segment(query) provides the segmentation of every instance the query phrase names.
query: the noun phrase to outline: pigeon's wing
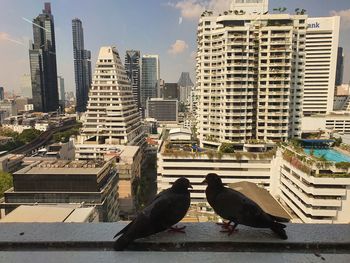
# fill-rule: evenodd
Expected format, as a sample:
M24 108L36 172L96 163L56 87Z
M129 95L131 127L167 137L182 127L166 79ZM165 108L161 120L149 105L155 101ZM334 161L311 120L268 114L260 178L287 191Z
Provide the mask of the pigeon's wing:
M226 219L231 220L237 223L242 224L249 225L254 224L256 220L258 220L264 213L262 209L253 201L244 195L239 192L229 188L225 188L217 196L215 203L218 211L216 211L219 215Z
M152 221L157 223L157 228L161 231L166 229L179 222L183 218L187 211L189 206L186 205L187 197L186 195L177 194L173 193L168 193L162 196L155 202L150 214L150 217Z

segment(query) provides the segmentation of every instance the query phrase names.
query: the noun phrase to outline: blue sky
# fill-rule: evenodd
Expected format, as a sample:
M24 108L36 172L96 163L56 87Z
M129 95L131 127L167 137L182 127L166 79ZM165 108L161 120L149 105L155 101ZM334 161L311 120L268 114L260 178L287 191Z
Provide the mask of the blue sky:
M194 55L196 48L196 31L199 14L206 8L221 11L226 10L231 0L98 0L51 0L51 6L55 21L58 73L65 78L66 90L70 91L75 89L74 79L72 41L71 20L76 17L80 18L83 23L85 38L85 48L91 50L93 56L92 61L94 65L100 45L116 45L123 59L126 49L138 49L143 54L156 54L160 55L161 71L161 78L168 82L176 82L180 75L181 71L189 71L194 81ZM20 76L29 72L28 45L29 41L32 37L32 26L22 18L31 20L41 12L45 1L37 0L1 0L0 7L0 86L4 86L6 91L18 90L20 83ZM275 7L287 7L289 12L293 12L296 7L307 9L309 16L328 16L333 11L342 16L341 38L340 43L345 49L346 54L345 81L349 81L350 65L350 0L270 0L270 10Z

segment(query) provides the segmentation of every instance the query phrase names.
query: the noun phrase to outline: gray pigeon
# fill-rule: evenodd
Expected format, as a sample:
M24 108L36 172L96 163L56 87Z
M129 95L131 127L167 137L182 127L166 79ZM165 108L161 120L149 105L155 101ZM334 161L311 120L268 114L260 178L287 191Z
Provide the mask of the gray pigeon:
M239 192L224 186L218 174L210 173L203 182L207 183L206 193L207 201L218 215L227 220L229 220L228 226L227 226L229 234L232 234L238 224L240 224L257 228L269 228L277 234L282 239L286 239L288 238L284 229L287 226L278 222L287 222L290 220L284 218L276 217L265 212L255 202ZM234 225L229 225L232 221Z
M186 214L190 205L190 192L187 188L192 188L188 179L183 176L175 181L171 188L165 190L158 194L155 198L143 211L139 213L135 219L114 236L114 238L121 235L116 241L114 246L115 250L123 250L132 242L136 239L146 237L156 233L161 232L169 228L181 233L184 228L172 228L172 226L178 223Z

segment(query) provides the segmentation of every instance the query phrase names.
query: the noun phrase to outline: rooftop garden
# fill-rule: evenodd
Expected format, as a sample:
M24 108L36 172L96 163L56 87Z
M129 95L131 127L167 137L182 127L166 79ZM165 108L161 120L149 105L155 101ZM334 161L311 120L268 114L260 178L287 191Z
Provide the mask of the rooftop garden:
M350 170L350 162L340 162L336 163L329 161L323 156L318 157L313 154L313 149L310 150L310 155L306 154L301 146L301 142L297 139L293 139L288 144L284 143L281 145L284 149L283 154L283 159L290 163L291 165L309 175L317 177L350 177L349 168Z
M274 157L276 153L276 149L271 149L267 151L263 152L249 152L238 150L237 145L233 143L222 143L219 150L215 150L203 148L198 147L196 144L192 144L176 143L172 142L172 143L166 142L163 153L164 156L170 156L178 158L179 157L191 157L193 158L201 156L206 156L210 159L220 159L225 156L228 157L232 157L238 160L245 159L270 159Z

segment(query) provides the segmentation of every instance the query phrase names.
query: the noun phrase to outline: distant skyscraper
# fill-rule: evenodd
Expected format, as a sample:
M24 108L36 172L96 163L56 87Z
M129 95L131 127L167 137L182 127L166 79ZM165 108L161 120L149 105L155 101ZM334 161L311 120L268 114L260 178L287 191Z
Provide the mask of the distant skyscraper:
M125 67L126 73L130 81L132 86L132 90L134 99L139 109L141 107L140 92L140 51L134 50L128 50L126 51L125 60Z
M339 86L343 84L343 80L344 62L344 54L343 49L342 47L338 47L337 61L336 76L336 86Z
M65 93L64 78L62 76L58 76L57 82L58 80L59 94L59 99L60 103L63 107L64 109L65 105L66 97L65 98Z
M190 77L189 72L182 72L178 82L179 88L179 101L184 103L189 104L190 102L191 91L194 86L194 85Z
M20 83L20 88L21 96L28 98L32 98L32 90L31 75L29 74L25 74L21 76Z
M51 13L51 8L50 3L45 3L45 7L42 14L39 14L33 21L33 32L34 42L31 46L29 52L32 88L33 102L35 111L48 112L57 110L59 106L58 99L57 77L56 54L55 43L54 20L53 16Z
M173 99L178 100L179 98L179 88L178 83L165 83L162 87L160 91L160 97L164 99Z
M142 63L141 96L141 106L145 108L147 99L157 97L159 81L160 77L160 69L159 56L157 55L143 55L142 58Z
M76 90L76 112L85 112L86 110L88 98L88 93L90 88L91 82L91 52L84 49L84 39L82 23L80 19L76 18L72 20L73 47L74 63L75 76Z
M4 100L4 88L0 86L0 99L1 101Z

